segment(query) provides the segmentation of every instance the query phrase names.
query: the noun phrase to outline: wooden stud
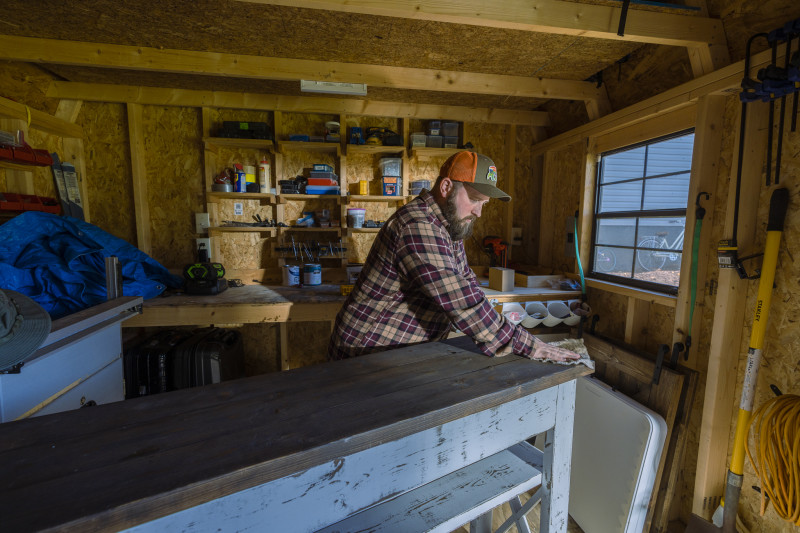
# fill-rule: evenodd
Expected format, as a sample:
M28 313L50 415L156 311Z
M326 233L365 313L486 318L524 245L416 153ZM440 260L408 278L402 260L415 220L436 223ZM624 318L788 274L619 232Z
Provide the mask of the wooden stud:
M509 244L506 252L507 256L507 260L510 264L513 248L511 244L513 240L514 211L515 179L516 155L516 144L517 130L515 125L509 125L506 129L507 138L505 155L506 159L505 167L506 171L505 184L506 192L512 196L512 199L506 203L504 217L504 231L505 239Z
M299 112L329 114L344 113L355 116L403 117L411 118L422 116L446 116L455 121L500 124L513 124L537 127L550 126L549 114L545 112L495 108L480 108L457 106L422 104L412 104L386 101L274 95L217 91L203 91L117 85L64 82L55 82L50 85L47 96L53 98L69 98L89 101L135 103L167 106L232 108L258 110L281 110L287 112Z
M649 319L650 302L632 296L628 296L628 301L626 318L624 339L625 343L640 349L644 349L647 333L647 327Z
M597 152L594 142L588 138L584 152L582 169L584 169L583 182L577 226L579 230L579 235L574 237L579 239L578 245L581 263L586 274L592 261L590 256L593 231L593 216L596 190L597 172Z
M142 106L138 104L127 104L127 111L132 177L135 207L135 213L137 236L137 247L146 254L151 254L150 224L149 207L147 188L147 177L144 150L144 142L142 126Z
M711 233L714 225L715 195L720 153L723 133L723 125L726 97L709 95L701 98L698 102L698 115L696 124L686 229L681 265L681 279L688 281L679 285L676 304L674 327L672 343L685 342L687 334L691 334L696 344L689 349L689 360L683 362L687 366L697 370L699 361L697 341L700 337L700 318L707 268L711 246ZM695 202L699 192L708 192L712 196L701 199L701 204L706 211L698 254L697 273L698 301L694 302L695 314L690 333L688 321L692 305L690 280L692 261L691 253L695 227Z
M539 243L538 264L543 267L552 267L552 252L553 236L552 225L550 224L551 200L550 198L552 185L549 174L554 167L553 162L554 154L548 151L544 155L541 177L541 189L539 219Z
M78 138L83 138L83 129L78 125L58 118L20 103L1 97L0 98L0 116L23 121L27 124L29 120L31 128L56 136ZM80 98L76 100L84 100Z
M742 327L745 321L745 307L748 282L740 279L734 269L724 268L719 271L718 285L708 358L708 364L700 434L692 510L694 514L709 519L714 510L703 505L710 498L717 498L723 494L727 467L727 450L731 442L730 433L734 412L734 401L737 382L737 368L742 355L741 350ZM749 250L754 241L763 163L766 151L766 130L768 114L765 103L748 103L745 138L736 140L733 153L738 155L739 143L745 143L745 156L742 168L738 240L740 250ZM724 234L726 238L732 235L735 201L736 163L731 168L729 191Z

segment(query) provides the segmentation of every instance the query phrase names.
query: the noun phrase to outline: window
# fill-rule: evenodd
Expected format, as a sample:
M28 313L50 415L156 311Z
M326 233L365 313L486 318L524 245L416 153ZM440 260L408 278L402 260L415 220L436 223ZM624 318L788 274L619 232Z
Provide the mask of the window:
M594 277L649 289L675 293L679 283L680 267L683 249L694 134L691 130L601 154L598 166L592 250L591 272Z

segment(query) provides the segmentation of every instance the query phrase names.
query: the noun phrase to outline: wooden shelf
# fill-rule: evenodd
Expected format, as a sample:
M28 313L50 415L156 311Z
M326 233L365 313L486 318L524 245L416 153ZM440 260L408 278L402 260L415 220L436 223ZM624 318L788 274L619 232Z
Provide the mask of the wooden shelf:
M280 233L295 232L312 232L316 233L321 232L334 232L338 235L342 228L338 227L321 228L319 227L280 227Z
M222 199L263 200L271 203L275 201L275 195L267 193L247 193L227 192L207 191L206 193L209 202L213 203L217 200Z
M243 139L214 137L207 137L202 139L206 145L223 146L236 148L253 149L264 150L270 152L274 152L274 143L272 140L256 139Z
M317 152L332 153L341 154L341 145L337 143L291 141L278 141L278 150L282 153L286 150L299 150Z
M300 200L323 199L327 199L334 200L338 202L341 197L340 195L334 195L330 194L326 195L302 194L278 194L277 197L279 203L283 203L288 200L294 200L292 201Z
M402 146L384 146L347 144L345 149L347 154L384 154L391 155L402 154L406 149Z
M278 228L274 227L250 227L228 226L214 226L208 228L209 234L213 232L230 233L269 233L274 236Z
M346 197L346 203L361 202L385 202L389 203L398 202L404 202L414 197L412 196L394 196L372 195L349 195Z
M366 234L371 234L371 233L375 234L379 232L381 228L348 228L347 230L348 234L353 234L357 233Z
M448 157L453 154L463 150L464 149L452 148L436 148L419 147L415 148L411 148L411 157L418 157L427 158L434 157Z

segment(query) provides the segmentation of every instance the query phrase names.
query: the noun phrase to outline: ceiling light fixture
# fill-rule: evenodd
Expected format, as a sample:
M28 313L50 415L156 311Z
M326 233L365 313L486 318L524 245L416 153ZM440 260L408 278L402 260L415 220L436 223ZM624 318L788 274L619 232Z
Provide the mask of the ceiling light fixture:
M301 80L300 88L302 92L309 92L335 94L340 94L366 96L367 92L367 88L366 84L321 81Z

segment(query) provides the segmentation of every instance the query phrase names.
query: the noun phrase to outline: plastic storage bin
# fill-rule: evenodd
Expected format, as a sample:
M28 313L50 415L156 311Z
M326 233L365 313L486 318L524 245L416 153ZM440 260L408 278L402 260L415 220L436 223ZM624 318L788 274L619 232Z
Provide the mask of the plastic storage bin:
M428 134L436 136L441 135L441 121L436 121L432 120L428 122Z
M427 139L427 135L422 132L411 133L411 147L422 147L426 146Z
M458 142L458 137L456 136L444 136L443 139L443 144L444 148L457 148Z
M442 134L446 137L453 136L458 137L458 126L459 126L457 122L444 122L442 126Z
M428 135L426 147L441 148L443 145L443 137L439 135Z
M402 158L381 158L379 164L383 176L402 176Z

